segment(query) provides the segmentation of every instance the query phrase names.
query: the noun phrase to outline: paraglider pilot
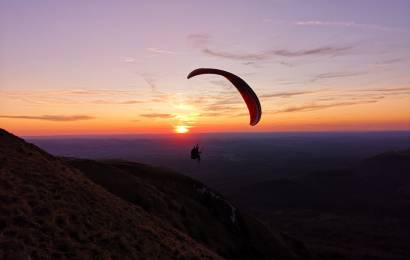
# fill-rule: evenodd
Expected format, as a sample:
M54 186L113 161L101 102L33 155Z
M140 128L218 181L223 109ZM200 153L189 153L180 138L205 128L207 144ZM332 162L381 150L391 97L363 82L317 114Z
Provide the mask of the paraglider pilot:
M197 144L192 148L191 153L191 159L195 160L199 160L197 161L200 162L200 157L201 151L199 149L199 145Z

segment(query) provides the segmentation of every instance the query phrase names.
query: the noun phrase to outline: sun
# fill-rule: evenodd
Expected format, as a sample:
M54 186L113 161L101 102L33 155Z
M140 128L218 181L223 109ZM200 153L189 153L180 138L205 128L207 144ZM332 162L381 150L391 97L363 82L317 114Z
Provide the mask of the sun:
M188 132L189 132L189 127L183 125L179 125L175 127L174 131L179 134L184 134Z

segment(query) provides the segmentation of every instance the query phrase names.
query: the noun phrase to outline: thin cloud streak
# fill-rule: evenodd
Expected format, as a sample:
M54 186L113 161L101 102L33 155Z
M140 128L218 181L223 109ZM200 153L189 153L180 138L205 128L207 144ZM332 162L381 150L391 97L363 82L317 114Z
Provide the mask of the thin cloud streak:
M146 49L147 51L158 54L175 54L177 53L169 50L166 50L154 47L150 47Z
M152 92L157 92L157 88L155 80L153 76L147 73L143 73L142 75L141 73L141 76L146 83L147 83L149 87L150 86Z
M0 115L0 118L15 119L19 119L36 120L40 120L51 121L62 122L73 121L88 120L95 119L95 117L84 115L73 115L69 116L59 115L50 115L32 116L20 115L16 116L8 115Z
M244 107L238 107L223 105L210 105L205 108L202 110L209 112L224 112L230 113L234 111L242 110L243 109L247 109Z
M268 98L277 97L284 98L288 98L299 95L303 95L315 93L319 92L317 91L290 91L288 92L280 92L269 94L263 94L258 96L261 98Z
M373 92L403 92L410 91L410 87L402 87L398 88L378 88L372 89L358 90L360 91L364 91L368 92L366 91Z
M254 61L265 60L271 58L273 54L271 51L262 52L260 53L240 54L226 52L222 51L218 51L212 50L208 48L203 48L202 52L208 55L223 58L235 60L250 60Z
M217 117L224 116L224 113L212 112L204 112L206 113L202 113L198 116L203 117Z
M187 37L187 39L191 42L194 47L201 47L205 46L209 43L210 39L211 38L209 34L189 34Z
M168 119L176 117L172 114L162 113L149 113L147 114L140 114L141 117L152 118Z
M127 56L123 57L121 57L121 60L126 63L133 63L137 60L133 57Z
M24 102L41 105L44 104L85 104L89 103L94 104L134 104L142 102L134 99L136 91L118 90L108 90L100 89L96 90L78 89L73 89L69 90L44 90L32 91L28 90L24 91L0 91L0 97L2 98L20 100Z
M142 101L134 100L119 101L105 100L95 100L90 103L97 104L117 104L121 105L136 104L142 103Z
M312 82L324 79L341 78L357 76L366 74L366 72L335 72L331 73L323 73L316 76L311 80Z
M320 21L318 20L311 20L309 21L298 21L293 23L294 25L303 26L311 26L332 27L336 27L351 28L366 29L382 31L388 31L401 32L406 31L401 28L384 26L375 24L368 24L352 22L341 21L339 22Z
M366 89L356 90L356 92L368 93L365 95L370 96L378 96L389 97L404 98L409 96L410 94L410 88L402 87L398 88L384 88Z
M330 108L334 107L347 106L363 104L376 103L379 101L377 100L361 100L363 101L349 102L344 102L325 104L312 104L300 106L288 107L284 109L273 112L276 113L281 113L298 112L302 112L318 110Z
M320 56L329 55L331 56L346 53L354 47L352 46L326 46L322 47L293 51L284 49L277 49L265 51L257 53L233 53L222 51L211 50L210 48L206 48L202 49L202 52L208 55L222 58L236 60L255 61L259 61L271 59L274 56L288 57L290 58L294 57L315 56Z
M274 51L275 55L286 57L294 57L309 56L318 55L316 56L325 55L335 55L344 53L350 50L354 47L352 46L344 46L340 47L334 46L325 46L323 47L315 48L296 51L282 50L278 50Z
M80 89L73 89L69 90L53 90L21 91L4 91L0 90L0 95L10 97L17 97L24 96L36 97L57 96L59 97L64 96L119 96L135 95L135 92L131 91L121 90L97 89L98 90Z

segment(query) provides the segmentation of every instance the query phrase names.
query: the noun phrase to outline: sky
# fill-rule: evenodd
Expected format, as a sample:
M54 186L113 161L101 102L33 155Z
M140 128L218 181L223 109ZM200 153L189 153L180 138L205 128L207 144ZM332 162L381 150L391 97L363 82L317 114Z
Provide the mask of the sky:
M389 0L321 1L317 0L225 1L166 0L162 1L14 1L0 0L0 127L19 135L54 135L168 133L310 131L361 131L410 130L410 1ZM215 75L203 75L187 80L186 76L192 70L201 67L217 68L232 72L244 79L259 96L263 112L261 121L254 127L250 126L247 108L237 90L222 77Z

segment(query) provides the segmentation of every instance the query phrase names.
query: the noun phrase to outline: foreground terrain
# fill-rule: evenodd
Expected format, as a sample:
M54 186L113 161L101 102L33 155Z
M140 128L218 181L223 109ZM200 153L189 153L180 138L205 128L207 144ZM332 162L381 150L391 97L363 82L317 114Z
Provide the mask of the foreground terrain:
M144 165L119 161L106 161L100 162L67 158L63 160L52 156L35 146L0 129L0 259L54 259L58 258L83 259L99 258L108 259L214 259L222 258L237 259L306 259L311 257L301 242L268 229L256 220L243 214L233 205L220 195L200 183L182 175Z
M41 258L138 258L168 258L284 259L386 259L397 260L410 259L410 151L410 135L406 133L307 135L294 137L276 136L265 139L257 136L216 139L206 145L206 157L201 164L191 163L185 154L193 140L171 140L164 146L164 140L146 139L123 140L119 139L54 139L34 140L48 151L63 157L56 158L2 130L0 137L1 232L0 241L0 258L12 259ZM169 166L204 182L217 189L220 193L193 179L170 170L137 163L134 161L147 161L155 155L159 165ZM79 159L74 157L85 157L90 159ZM143 156L137 160L134 155Z

